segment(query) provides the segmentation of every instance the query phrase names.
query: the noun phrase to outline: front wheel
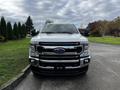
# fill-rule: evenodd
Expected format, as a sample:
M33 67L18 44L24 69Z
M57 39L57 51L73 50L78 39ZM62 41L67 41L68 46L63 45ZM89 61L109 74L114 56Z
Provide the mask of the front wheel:
M34 76L37 76L40 75L33 70L31 70Z
M32 72L34 76L38 76L40 75L36 72L35 68L36 69L34 66L30 66L31 70L31 72Z
M89 67L89 66L89 65L82 68L83 69L83 73L82 71L81 75L86 75Z

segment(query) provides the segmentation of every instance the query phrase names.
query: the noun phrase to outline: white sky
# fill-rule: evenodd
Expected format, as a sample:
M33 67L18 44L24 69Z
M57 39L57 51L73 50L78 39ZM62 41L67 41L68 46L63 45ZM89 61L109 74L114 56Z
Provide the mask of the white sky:
M34 22L35 27L38 29L43 24L46 19L51 19L55 21L56 22L62 22L73 23L77 26L85 26L90 22L97 20L102 20L106 19L107 20L111 20L118 16L120 16L120 0L0 0L0 16L5 16L6 19L7 17L7 21L15 22L16 21L20 21L24 22L29 15L31 16Z

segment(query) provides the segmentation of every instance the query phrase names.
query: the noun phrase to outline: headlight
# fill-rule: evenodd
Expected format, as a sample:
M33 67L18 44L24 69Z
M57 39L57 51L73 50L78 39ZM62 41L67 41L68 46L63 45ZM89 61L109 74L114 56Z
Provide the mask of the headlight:
M84 50L88 50L89 46L90 45L86 44L84 46Z
M33 45L31 45L29 49L29 55L32 56L37 56L35 57L39 56L38 52L35 50L35 46Z
M88 56L89 55L89 51L88 50L89 46L90 45L86 44L84 46L83 53L79 56L83 57L84 56Z
M89 55L89 51L87 50L86 50L80 55L81 57L88 56Z

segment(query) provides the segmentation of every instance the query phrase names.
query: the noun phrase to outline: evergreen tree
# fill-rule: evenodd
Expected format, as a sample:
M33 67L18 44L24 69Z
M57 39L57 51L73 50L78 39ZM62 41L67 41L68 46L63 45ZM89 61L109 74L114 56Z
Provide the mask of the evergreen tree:
M26 29L25 24L22 24L22 28L21 26L22 30L22 38L25 38L27 33Z
M14 36L13 34L14 39L18 39L19 38L18 27L15 21L13 28L13 32Z
M5 37L5 40L7 40L7 34L8 36L6 26L6 22L3 16L1 18L1 24L0 22L1 28L0 27L1 31L1 35Z
M2 36L2 34L1 31L2 33L1 28L1 20L0 22L0 36Z
M30 16L27 18L26 24L25 22L26 29L28 34L31 34L32 30L34 29L32 20Z
M22 23L18 22L18 32L19 38L22 38L22 29L21 31L22 27L21 29L21 24Z
M10 22L8 22L7 25L7 29L8 33L7 31L8 40L12 40L13 36L12 31L12 26Z

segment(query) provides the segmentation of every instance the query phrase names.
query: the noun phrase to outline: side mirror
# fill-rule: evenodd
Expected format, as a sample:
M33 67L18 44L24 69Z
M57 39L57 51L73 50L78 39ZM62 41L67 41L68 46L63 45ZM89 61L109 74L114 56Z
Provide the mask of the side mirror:
M89 31L85 29L79 29L80 34L87 37L89 36Z
M34 30L32 31L31 32L31 36L35 36L39 34L39 31Z

